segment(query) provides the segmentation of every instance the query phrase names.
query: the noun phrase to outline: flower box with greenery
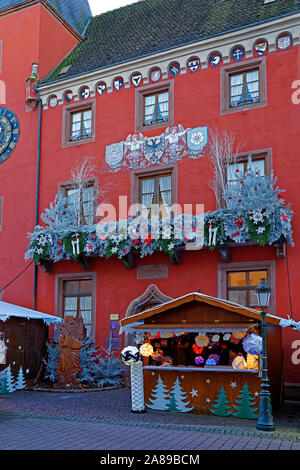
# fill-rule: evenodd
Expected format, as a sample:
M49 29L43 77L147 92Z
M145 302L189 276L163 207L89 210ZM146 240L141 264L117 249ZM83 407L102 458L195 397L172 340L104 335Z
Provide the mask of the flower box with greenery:
M159 251L170 257L175 254L177 248L201 240L200 245L212 249L234 242L240 244L251 242L262 246L284 241L293 245L292 220L293 211L281 196L284 191L276 186L277 179L272 176L260 176L258 172L251 169L251 158L250 157L246 173L237 169L236 179L225 187L223 197L227 206L212 212L208 212L199 217L183 215L168 219L138 217L119 222L87 225L81 225L79 216L69 206L67 198L60 193L41 216L44 226L37 226L30 236L30 243L25 256L25 260L32 259L38 263L46 259L55 262L83 257L92 257L109 258L114 256L125 261L131 253L138 254L141 258ZM200 228L204 221L204 231ZM198 235L203 232L203 239Z

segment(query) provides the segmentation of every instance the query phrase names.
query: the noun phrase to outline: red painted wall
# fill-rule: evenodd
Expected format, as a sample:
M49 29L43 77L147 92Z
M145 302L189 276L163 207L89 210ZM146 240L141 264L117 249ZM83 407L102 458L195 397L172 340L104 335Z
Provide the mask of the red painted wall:
M181 124L185 127L207 126L234 133L241 152L248 152L272 147L273 167L280 187L286 190L285 200L291 203L295 212L294 229L295 247L287 248L291 282L291 293L295 321L300 321L299 273L298 268L300 257L299 240L300 224L297 215L300 210L300 203L298 195L300 180L298 169L299 138L298 119L300 107L292 103L291 97L292 93L291 84L297 78L300 48L296 47L287 51L269 53L266 58L267 64L267 107L261 108L220 116L220 68L208 69L176 77L174 87L174 124ZM86 157L94 157L98 168L99 185L111 184L106 201L118 206L118 195L127 195L130 202L130 170L124 169L116 173L105 173L103 169L106 145L125 140L128 135L134 133L135 91L132 85L131 88L96 97L96 138L94 143L79 144L69 148L61 148L63 106L43 112L43 124L40 208L48 207L57 192L57 183L70 180L70 172L76 162ZM149 284L155 283L164 294L175 297L200 289L202 293L217 296L217 264L221 262L220 253L203 250L196 253L187 252L182 254L180 266L169 265L169 275L168 279L137 280L137 269L127 270L119 259L93 260L91 270L97 272L97 297L96 342L103 344L108 334L109 317L110 313L118 313L122 319L130 302L143 293ZM178 163L178 203L203 203L206 211L215 209L215 197L208 184L211 169L208 156L197 160L186 159ZM277 259L274 247L258 247L236 248L232 250L232 262L267 260L276 260L276 314L285 318L290 312L286 259ZM51 275L39 271L38 294L38 309L52 314L55 310L54 295L54 282L56 273L83 272L76 262L60 262L55 265ZM299 367L292 363L293 341L299 339L299 332L283 328L283 341L285 353L285 382L300 382ZM167 258L160 253L137 261L136 264L168 263ZM162 128L143 133L147 136L158 135L166 129Z
M24 261L24 254L27 248L28 242L27 234L33 230L35 221L36 166L38 119L38 111L32 112L25 112L26 86L26 80L30 76L33 61L38 63L40 78L44 77L77 43L77 39L56 19L43 6L38 5L0 17L0 38L3 42L2 53L2 64L0 78L6 84L6 104L0 104L9 108L17 115L20 125L20 138L17 146L8 160L0 165L0 195L4 197L2 227L0 234L0 288L4 287L10 281L29 264ZM33 298L33 267L31 266L18 280L5 290L3 300L32 308Z

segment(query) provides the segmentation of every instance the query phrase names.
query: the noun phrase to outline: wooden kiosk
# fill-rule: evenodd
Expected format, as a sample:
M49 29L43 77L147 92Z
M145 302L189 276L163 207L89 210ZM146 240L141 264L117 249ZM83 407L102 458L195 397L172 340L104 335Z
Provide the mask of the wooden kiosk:
M136 333L137 346L142 353L143 361L144 394L146 407L159 410L201 413L257 419L261 378L260 356L248 353L244 350L245 338L251 335L255 338L261 334L260 329L261 317L259 311L236 304L232 302L198 293L191 293L121 320L122 331L126 333ZM268 371L273 409L277 408L283 403L283 356L282 352L280 318L268 313L266 320L267 326Z

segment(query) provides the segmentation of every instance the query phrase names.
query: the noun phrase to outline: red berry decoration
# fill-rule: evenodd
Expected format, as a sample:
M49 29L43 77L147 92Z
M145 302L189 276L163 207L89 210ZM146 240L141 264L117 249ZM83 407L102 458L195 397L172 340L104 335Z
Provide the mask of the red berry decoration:
M233 198L230 196L227 198L230 200Z
M239 182L242 184L245 182L242 180Z

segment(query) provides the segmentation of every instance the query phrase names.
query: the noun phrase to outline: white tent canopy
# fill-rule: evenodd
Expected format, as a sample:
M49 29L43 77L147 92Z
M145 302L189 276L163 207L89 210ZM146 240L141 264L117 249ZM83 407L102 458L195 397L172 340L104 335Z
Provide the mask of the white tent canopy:
M11 317L31 319L42 320L48 325L52 323L57 324L62 322L62 318L56 316L43 313L30 309L19 306L2 301L0 301L0 320L5 321Z

